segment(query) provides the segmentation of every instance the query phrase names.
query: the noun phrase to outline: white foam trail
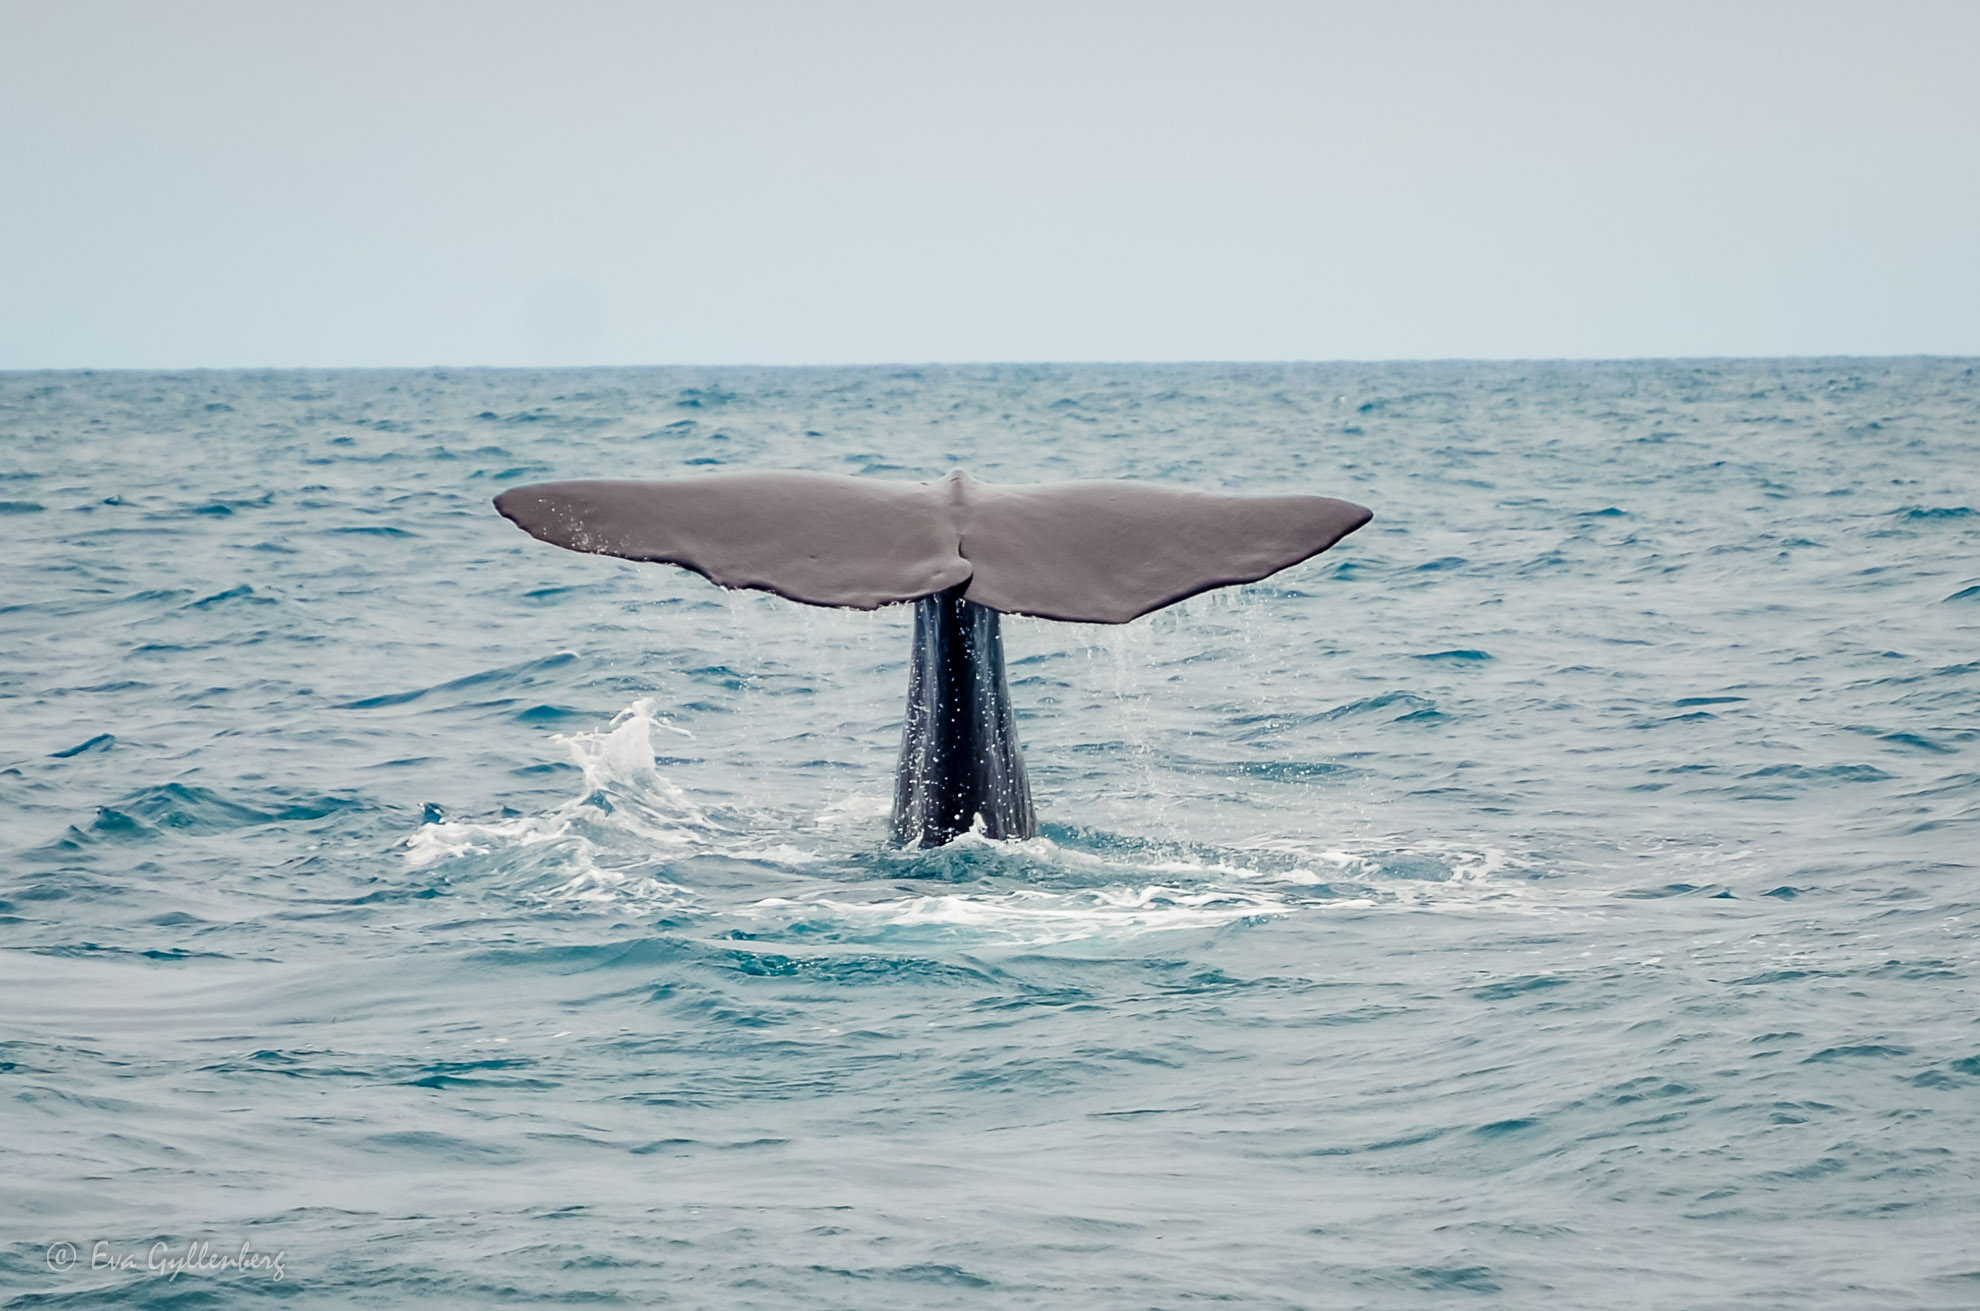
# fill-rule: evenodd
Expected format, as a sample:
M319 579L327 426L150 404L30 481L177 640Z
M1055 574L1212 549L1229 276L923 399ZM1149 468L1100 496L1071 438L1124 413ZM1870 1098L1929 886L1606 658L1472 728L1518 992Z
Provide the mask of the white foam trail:
M746 918L788 924L826 919L859 932L893 929L950 931L940 936L1023 945L1043 945L1100 937L1134 936L1152 932L1210 928L1261 915L1284 913L1289 907L1281 898L1222 889L1195 889L1155 884L1139 887L1116 885L1067 893L1025 888L1003 893L934 894L870 902L851 901L830 894L765 899L743 909Z
M651 734L656 728L684 734L655 712L651 699L641 699L620 713L605 730L558 736L584 775L583 793L546 812L491 821L447 820L422 826L405 840L407 864L416 869L472 855L556 845L575 873L556 893L588 901L627 895L650 898L658 881L637 869L658 859L707 846L722 830L684 792L655 768Z

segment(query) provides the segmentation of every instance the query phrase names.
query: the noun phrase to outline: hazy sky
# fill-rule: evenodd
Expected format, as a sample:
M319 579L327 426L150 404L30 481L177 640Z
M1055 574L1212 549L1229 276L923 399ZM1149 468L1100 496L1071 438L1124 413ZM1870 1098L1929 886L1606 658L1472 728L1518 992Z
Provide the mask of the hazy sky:
M1073 3L353 3L0 2L0 367L1269 359L1980 352L1980 2L1926 3Z

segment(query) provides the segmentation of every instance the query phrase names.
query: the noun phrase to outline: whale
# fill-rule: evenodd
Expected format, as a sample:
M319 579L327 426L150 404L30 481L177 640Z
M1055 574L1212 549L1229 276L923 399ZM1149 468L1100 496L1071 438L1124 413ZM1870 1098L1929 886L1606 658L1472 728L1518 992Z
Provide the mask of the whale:
M906 706L892 812L892 835L900 844L935 848L973 831L996 840L1036 837L1037 817L1022 757L1005 669L1000 617L1008 613L1070 623L1123 624L1207 590L1257 581L1324 552L1372 520L1372 511L1350 501L1303 493L1232 495L1133 482L1076 482L1034 485L984 484L959 469L934 482L915 482L793 471L727 473L663 480L583 480L516 486L494 498L497 511L533 537L564 549L687 568L721 587L766 591L799 603L864 610L905 603L915 608Z

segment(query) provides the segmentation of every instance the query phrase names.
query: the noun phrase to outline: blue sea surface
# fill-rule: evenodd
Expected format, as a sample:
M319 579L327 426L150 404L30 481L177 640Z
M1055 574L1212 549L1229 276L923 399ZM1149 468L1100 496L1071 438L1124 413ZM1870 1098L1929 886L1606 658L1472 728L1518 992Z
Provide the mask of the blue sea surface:
M0 1306L1257 1307L1953 1308L1980 1305L1980 384L1967 359L1777 362L0 374ZM828 611L716 588L688 572L554 550L500 520L489 498L519 482L788 468L919 480L962 466L986 481L1137 479L1212 491L1319 491L1373 507L1374 524L1304 566L1113 628L1006 619L1009 671L1043 836L900 851L885 821L905 695L909 611Z

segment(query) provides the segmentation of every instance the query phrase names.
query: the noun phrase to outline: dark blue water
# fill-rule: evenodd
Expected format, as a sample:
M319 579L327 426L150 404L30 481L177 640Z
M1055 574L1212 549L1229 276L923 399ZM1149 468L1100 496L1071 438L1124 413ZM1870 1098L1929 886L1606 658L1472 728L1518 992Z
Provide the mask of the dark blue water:
M0 375L0 1172L4 1305L1106 1306L1956 1307L1980 1304L1980 377L1966 360L1614 364ZM1378 520L1332 553L1254 587L1203 596L1119 630L1007 620L1011 680L1045 836L919 853L889 848L885 820L905 690L908 611L828 612L716 589L688 573L554 551L497 518L488 498L515 482L790 467L916 479L958 466L992 482L1118 477L1229 491L1314 490L1371 505Z

